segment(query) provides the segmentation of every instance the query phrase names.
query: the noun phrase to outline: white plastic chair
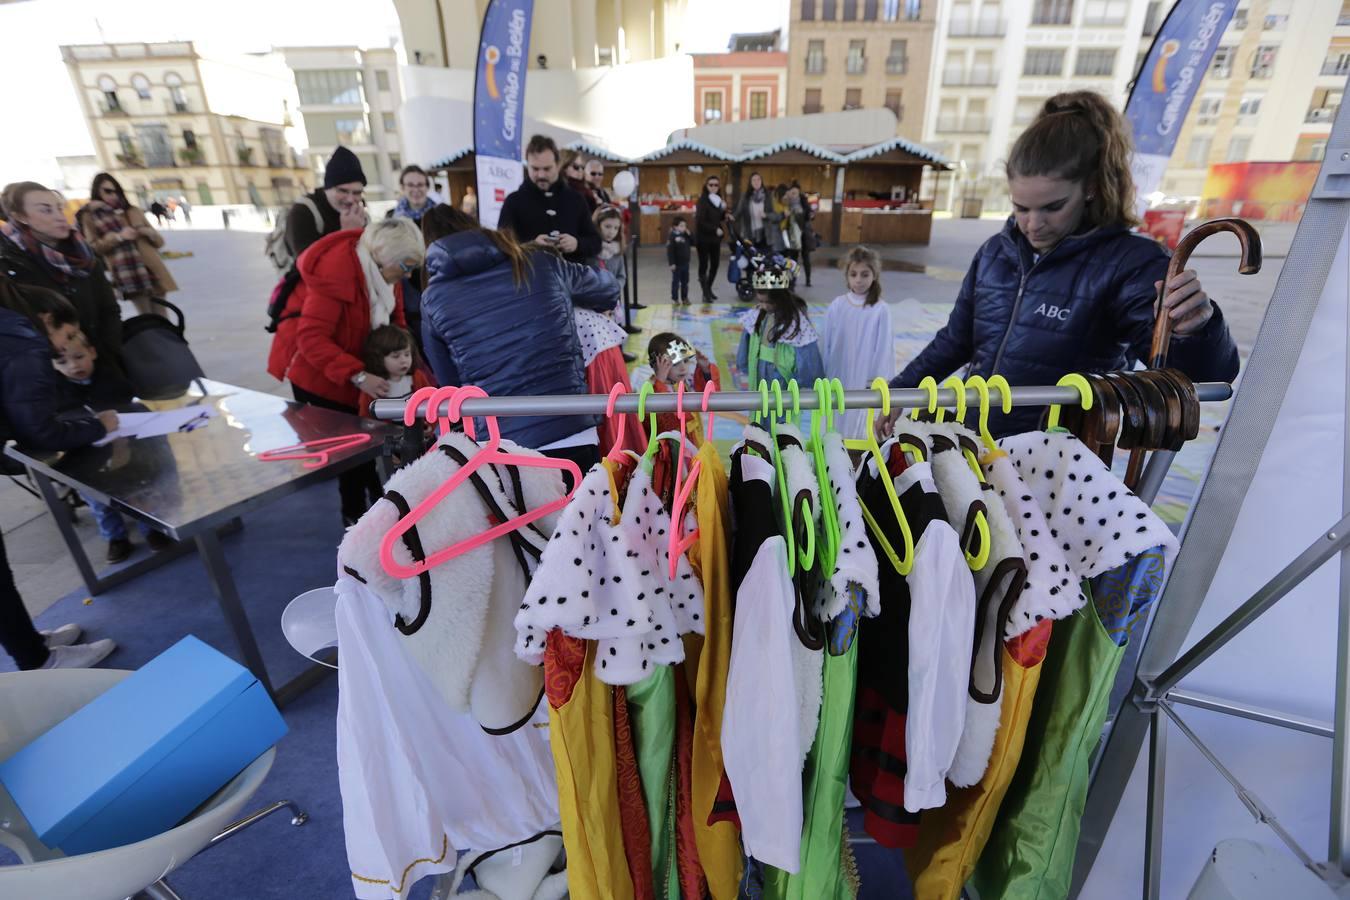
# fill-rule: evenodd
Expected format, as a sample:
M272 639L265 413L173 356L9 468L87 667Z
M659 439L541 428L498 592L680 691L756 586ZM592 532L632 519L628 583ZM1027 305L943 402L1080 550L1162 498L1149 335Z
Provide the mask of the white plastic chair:
M144 890L149 896L166 900L178 897L163 879L203 849L280 809L291 809L293 824L302 824L308 817L286 800L237 822L233 821L264 780L274 761L275 749L268 750L202 805L184 823L146 840L112 849L69 857L40 843L7 791L0 785L0 843L18 855L22 863L0 867L0 897L54 900L121 900ZM132 673L124 670L91 669L0 673L0 760L7 757Z

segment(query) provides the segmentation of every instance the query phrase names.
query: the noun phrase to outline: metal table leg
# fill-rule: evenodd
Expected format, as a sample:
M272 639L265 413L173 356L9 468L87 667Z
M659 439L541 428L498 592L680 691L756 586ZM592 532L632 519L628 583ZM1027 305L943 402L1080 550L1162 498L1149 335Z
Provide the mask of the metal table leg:
M253 632L242 606L236 586L221 547L218 534L212 529L196 535L195 541L201 558L218 599L223 613L247 666L265 687L269 694L273 694L273 689Z
M37 486L48 509L80 573L85 586L91 595L97 595L104 587L85 551L68 513L63 506L50 479L37 470L29 468L28 472Z
M247 668L255 674L279 708L283 708L290 702L321 682L335 670L327 666L316 664L309 667L284 685L274 689L256 641L255 636L242 605L237 589L219 541L220 531L214 530L198 534L195 539L201 559L215 591L223 613L240 650Z
M61 501L51 480L35 469L28 469L29 473L38 487L90 595L95 596L182 556L191 550L192 543L180 540L177 545L157 552L152 552L129 564L119 566L104 576L96 572L75 529L69 509ZM234 532L243 526L237 517L221 529L225 533Z

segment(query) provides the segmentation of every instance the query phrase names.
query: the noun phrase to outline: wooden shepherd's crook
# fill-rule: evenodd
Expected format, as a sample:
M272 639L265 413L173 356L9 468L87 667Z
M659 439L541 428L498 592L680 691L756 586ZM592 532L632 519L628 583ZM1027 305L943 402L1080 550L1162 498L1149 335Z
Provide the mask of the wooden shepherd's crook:
M1239 274L1247 275L1259 272L1262 262L1262 247L1259 235L1255 228L1245 220L1230 217L1210 220L1192 229L1179 243L1172 257L1158 297L1158 316L1155 324L1150 355L1149 368L1165 368L1173 323L1167 311L1162 306L1162 299L1166 296L1167 286L1173 278L1184 271L1191 255L1197 246L1208 237L1226 231L1235 234L1240 244Z
M1185 270L1190 257L1197 246L1208 237L1221 232L1231 232L1237 237L1240 247L1239 274L1255 274L1260 270L1262 261L1262 248L1259 232L1245 220L1229 217L1208 221L1192 229L1179 243L1169 264L1165 278L1159 291L1157 303L1158 311L1154 329L1148 368L1157 369L1166 367L1173 324L1168 310L1162 306L1170 281ZM1136 486L1141 475L1144 449L1138 448L1131 451L1125 482L1132 489Z

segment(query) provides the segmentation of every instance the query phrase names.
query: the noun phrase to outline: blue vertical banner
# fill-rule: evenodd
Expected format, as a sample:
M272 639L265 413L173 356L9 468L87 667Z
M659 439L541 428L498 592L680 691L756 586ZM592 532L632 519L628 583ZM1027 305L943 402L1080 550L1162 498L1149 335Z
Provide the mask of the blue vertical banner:
M1161 26L1137 76L1126 105L1125 114L1132 127L1135 150L1132 169L1136 190L1137 207L1142 211L1148 195L1156 191L1173 152L1188 111L1239 0L1177 0Z
M504 198L522 183L522 132L533 0L489 0L481 26L474 96L474 141L479 221L484 227L496 228Z

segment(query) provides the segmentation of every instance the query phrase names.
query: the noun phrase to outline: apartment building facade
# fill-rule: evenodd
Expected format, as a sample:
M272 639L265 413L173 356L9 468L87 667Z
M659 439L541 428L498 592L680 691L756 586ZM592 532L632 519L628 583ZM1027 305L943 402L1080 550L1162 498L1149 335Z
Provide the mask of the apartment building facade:
M290 114L295 102L294 89L280 60L270 53L224 58L200 56L191 42L127 43L61 46L61 53L80 102L100 169L111 172L141 204L170 197L184 197L194 204L249 204L260 207L289 204L306 189L311 177L291 144L296 138Z
M897 118L897 135L916 141L921 140L931 95L930 80L937 23L946 4L937 0L791 0L788 76L788 115L795 115L879 107L889 108Z
M290 47L280 50L293 76L308 140L306 159L313 178L320 184L325 163L339 144L355 152L367 177L367 196L376 200L396 198L398 191L398 174L404 165L399 112L403 100L398 57L393 49L381 48L366 50L354 46Z
M1252 0L1239 6L1225 31L1179 135L1177 145L1159 188L1163 196L1189 199L1200 196L1210 165L1235 162L1314 161L1321 159L1350 74L1350 4L1340 0Z
M942 4L934 41L931 101L923 126L923 143L957 163L957 177L938 185L937 208L951 208L959 199L978 198L986 209L1008 209L1003 167L1009 148L1049 97L1066 90L1093 89L1122 107L1140 58L1141 35L1157 26L1168 4L1160 0L956 0ZM946 183L954 184L955 196L947 194Z
M691 54L694 68L694 107L699 126L787 116L787 72L788 54L780 49L780 31L732 35L727 52Z

